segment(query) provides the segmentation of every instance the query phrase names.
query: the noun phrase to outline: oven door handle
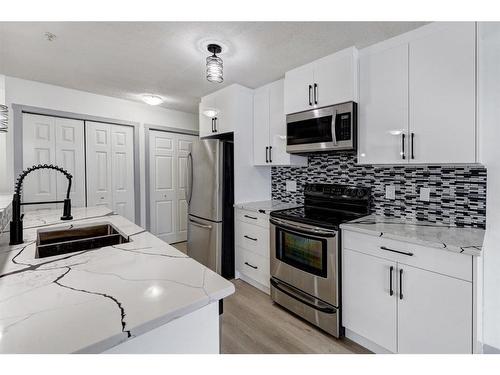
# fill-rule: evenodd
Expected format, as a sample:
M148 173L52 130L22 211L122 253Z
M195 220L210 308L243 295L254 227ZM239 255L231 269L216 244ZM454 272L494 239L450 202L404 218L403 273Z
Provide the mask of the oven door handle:
M304 227L297 223L294 223L295 226L288 225L288 224L280 220L271 218L270 223L274 225L291 231L296 233L305 234L318 237L334 237L337 235L337 231L333 230L320 230L304 228Z
M270 280L271 285L281 292L294 299L314 309L324 313L331 314L336 314L336 309L333 307L315 298L318 303L314 303L303 298L298 294L293 291L293 289L279 282L272 278Z

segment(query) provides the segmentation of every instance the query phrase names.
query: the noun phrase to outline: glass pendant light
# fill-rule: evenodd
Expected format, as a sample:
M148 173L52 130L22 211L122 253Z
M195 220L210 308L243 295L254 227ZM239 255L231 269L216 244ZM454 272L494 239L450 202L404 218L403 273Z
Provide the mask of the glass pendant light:
M206 77L209 82L219 83L223 83L223 60L215 54L221 53L221 47L216 44L209 44L207 47L208 51L213 55L206 58Z

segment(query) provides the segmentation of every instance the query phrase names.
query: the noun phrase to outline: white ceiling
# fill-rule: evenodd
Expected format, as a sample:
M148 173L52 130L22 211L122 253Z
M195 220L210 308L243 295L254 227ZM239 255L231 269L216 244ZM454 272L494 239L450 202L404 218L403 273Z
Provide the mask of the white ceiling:
M125 99L139 100L142 93L152 93L165 97L164 107L196 113L199 98L228 84L237 83L253 88L280 78L288 70L352 45L361 48L421 26L423 22L100 22L43 22L0 22L0 73L13 76ZM221 56L224 62L224 84L208 83L205 78L205 59L208 54L200 50L200 42L208 39L218 40L229 47ZM43 35L47 31L56 34L57 38L51 43Z

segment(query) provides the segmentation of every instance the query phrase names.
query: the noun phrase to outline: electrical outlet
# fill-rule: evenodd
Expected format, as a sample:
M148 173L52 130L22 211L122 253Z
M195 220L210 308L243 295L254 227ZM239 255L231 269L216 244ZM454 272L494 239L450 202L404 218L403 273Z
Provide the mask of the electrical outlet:
M419 200L429 202L430 200L430 188L420 188Z
M387 185L385 191L385 195L386 199L396 200L395 199L395 186L391 185Z
M297 185L295 180L286 180L286 191L289 192L296 192L297 190Z

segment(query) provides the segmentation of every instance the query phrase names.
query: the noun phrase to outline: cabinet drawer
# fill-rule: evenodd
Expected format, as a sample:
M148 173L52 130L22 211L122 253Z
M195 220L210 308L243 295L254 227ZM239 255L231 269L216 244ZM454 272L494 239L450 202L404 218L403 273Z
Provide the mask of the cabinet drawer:
M269 228L269 218L267 214L260 213L258 212L241 209L236 209L236 218L237 220L251 224L257 225L264 228Z
M254 280L268 287L269 287L270 271L270 263L269 259L246 250L238 246L236 248L236 262L237 270L241 273Z
M252 251L262 256L269 258L269 229L264 228L260 226L243 222L237 221L235 227L235 244L247 250Z
M452 252L441 249L432 248L405 242L343 230L342 244L344 248L361 252L412 266L454 277L468 281L472 281L472 256ZM391 251L391 250L414 254L410 256Z

